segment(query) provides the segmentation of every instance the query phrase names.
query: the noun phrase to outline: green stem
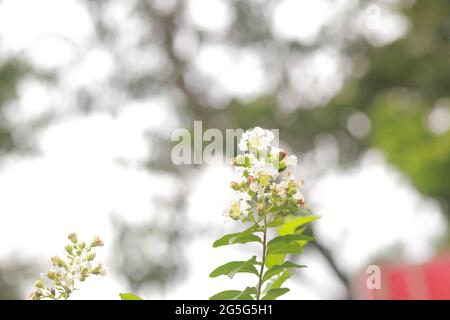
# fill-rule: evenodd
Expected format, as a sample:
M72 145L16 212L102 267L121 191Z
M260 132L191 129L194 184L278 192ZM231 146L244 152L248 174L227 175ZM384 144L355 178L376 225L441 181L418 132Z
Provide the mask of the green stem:
M263 235L263 240L262 245L263 243L263 248L261 266L259 274L259 279L258 283L257 288L256 300L260 300L262 284L263 284L262 278L263 279L264 268L266 260L266 256L267 238L267 216L266 212L263 212L264 216Z

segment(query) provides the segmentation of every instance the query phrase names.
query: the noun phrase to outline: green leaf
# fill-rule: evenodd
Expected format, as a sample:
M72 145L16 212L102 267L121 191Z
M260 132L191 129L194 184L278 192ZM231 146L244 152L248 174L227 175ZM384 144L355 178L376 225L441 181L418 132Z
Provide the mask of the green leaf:
M235 234L228 234L222 237L213 243L213 247L216 248L222 246L234 244L239 243L257 242L261 242L261 239L257 236L253 234L252 234L233 233Z
M286 232L287 228L286 225L290 224L292 230L296 230L298 233L283 234L275 238L268 242L267 248L267 252L266 265L269 268L273 266L280 265L284 262L287 254L294 253L301 253L303 250L303 246L309 241L314 238L301 234L305 229L300 227L308 221L316 220L319 217L310 218L305 220L306 217L297 217L280 227L279 234ZM299 225L298 229L295 228ZM284 230L281 228L285 227Z
M237 273L252 273L258 276L258 272L254 265L259 263L256 260L256 256L253 256L252 259L245 261L235 261L227 263L215 269L209 276L213 278L222 275L226 275L231 278Z
M270 289L267 293L262 299L263 300L274 300L278 297L290 291L289 290L288 288L276 288L274 289Z
M272 267L266 271L263 277L263 282L267 281L268 280L272 277L281 273L287 269L296 268L303 268L307 267L304 265L300 265L293 263L289 261L287 261L282 264L283 265L276 265Z
M303 246L296 242L277 242L267 247L267 256L271 255L288 254L292 253L293 254L297 254L303 252Z
M293 243L298 243L297 241L301 240L308 241L313 240L315 239L311 237L306 235L300 234L290 234L286 235L278 236L269 241L267 245L269 247L277 244L284 243L288 243L286 244Z
M272 255L267 255L265 265L269 268L276 265L282 265L286 257L286 254L270 254Z
M288 234L290 235L279 236L275 238L268 242L267 246L268 252L267 250L268 255L286 254L293 253L299 253L303 252L303 246L309 241L314 239L306 235L298 234Z
M129 293L120 293L119 295L122 301L123 300L144 300L144 299L136 295Z
M251 294L256 294L256 288L252 287L247 287L244 291L234 290L227 290L219 293L209 298L211 300L253 300L253 298Z
M281 287L286 280L290 278L293 274L293 273L288 270L284 270L283 272L279 274L276 278L271 280L267 285L265 289L266 293L267 292L272 289L274 289L281 288Z
M259 228L259 226L255 224L249 228L239 233L234 233L225 235L214 242L213 247L218 247L226 245L229 245L237 243L257 242L261 242L261 239L257 236L253 234L256 230L257 232Z
M244 291L245 293L252 294L256 294L257 292L257 291L256 287L247 287Z
M285 219L285 216L281 215L277 216L276 216L272 221L268 223L268 227L271 228L280 226L284 223Z
M308 223L316 220L320 218L320 216L317 216L312 215L308 216L301 216L289 219L286 218L287 222L280 227L278 231L280 235L284 235L293 234L302 226Z

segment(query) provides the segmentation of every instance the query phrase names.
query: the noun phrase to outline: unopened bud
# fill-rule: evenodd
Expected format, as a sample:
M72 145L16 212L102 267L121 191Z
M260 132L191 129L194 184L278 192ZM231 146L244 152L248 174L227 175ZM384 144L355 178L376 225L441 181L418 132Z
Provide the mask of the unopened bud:
M78 238L76 233L70 233L68 237L68 239L74 243L77 243L78 242Z
M254 180L253 176L248 176L247 179L247 184L249 185L254 182Z
M54 270L49 270L47 273L47 277L50 279L54 280L56 277L56 271Z
M41 289L45 287L45 285L43 281L41 280L37 280L39 281L36 281L34 285L35 285L36 288L40 288Z
M64 249L70 254L72 254L73 250L73 246L71 245L66 245Z
M239 190L239 184L236 182L231 182L230 187L234 190L236 191Z
M63 267L65 264L63 260L58 256L55 256L51 258L52 264L55 266L59 267Z
M93 241L91 242L90 247L100 247L104 245L104 244L100 238L99 237L95 237Z
M95 275L102 275L102 276L106 274L106 272L102 264L99 264L91 270L91 273Z
M90 261L91 261L95 259L96 255L96 254L97 253L93 252L89 254L88 253L87 260Z
M30 300L40 300L42 295L42 294L40 290L37 290L33 291L29 297Z
M264 204L262 203L258 203L256 207L256 208L258 212L258 213L262 213L264 210Z

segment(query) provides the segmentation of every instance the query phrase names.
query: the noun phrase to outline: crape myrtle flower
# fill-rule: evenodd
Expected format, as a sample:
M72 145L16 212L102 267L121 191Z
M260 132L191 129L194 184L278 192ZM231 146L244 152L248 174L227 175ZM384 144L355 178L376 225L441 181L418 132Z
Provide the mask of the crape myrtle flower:
M305 203L303 195L300 190L303 185L303 180L296 180L291 171L297 164L297 157L294 155L290 155L284 150L272 145L275 137L271 131L257 127L244 132L239 143L239 148L243 153L233 158L231 162L235 170L235 177L230 185L233 191L228 208L226 210L226 214L234 220L251 221L258 221L257 217L252 215L271 210L275 212L277 208L288 208L292 209L304 207Z
M93 248L103 246L103 242L96 236L89 246L84 242L79 242L77 235L75 233L71 233L68 238L71 243L65 246L65 257L55 256L51 258L52 268L45 274L41 274L40 278L34 284L35 288L29 296L29 300L54 299L52 300L68 299L73 291L77 290L75 286L77 281L84 282L90 275L104 276L106 273L102 263L94 264L94 260L96 256Z

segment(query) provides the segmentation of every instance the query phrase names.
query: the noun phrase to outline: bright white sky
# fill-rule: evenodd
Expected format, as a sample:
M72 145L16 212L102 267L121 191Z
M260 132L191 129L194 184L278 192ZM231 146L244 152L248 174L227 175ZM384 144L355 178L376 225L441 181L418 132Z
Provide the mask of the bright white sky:
M147 129L158 128L170 120L170 103L161 98L136 104L132 103L115 117L101 113L64 118L45 129L36 139L43 152L38 156L19 158L11 155L0 169L0 244L0 257L20 253L44 261L60 251L69 232L76 231L85 237L100 235L107 245L100 256L108 264L115 258L110 248L114 234L109 221L111 213L121 214L126 221L137 222L147 219L151 207L150 196L162 188L166 182L146 171L118 164L117 159L137 160L144 159L148 153L143 134ZM335 254L343 267L351 271L357 271L366 266L373 257L384 252L398 242L405 244L407 257L414 262L432 255L431 242L444 232L444 221L436 204L421 197L398 172L389 168L381 157L371 151L357 168L344 172L331 171L312 182L307 181L307 200L322 218L318 223L319 237L336 248ZM0 3L0 52L4 54L24 53L42 68L68 68L63 89L68 91L79 83L88 82L94 86L108 76L114 67L106 51L97 48L91 51L81 65L69 69L70 63L87 45L93 31L88 12L74 0L44 0L40 1L6 0ZM218 45L201 49L198 58L198 67L230 93L250 96L265 90L264 76L257 56L251 51L231 51ZM186 245L190 273L188 278L166 296L148 292L145 297L204 299L214 292L234 286L226 279L208 279L209 272L223 261L247 257L248 252L230 249L211 249L212 238L199 237ZM196 184L189 202L189 224L231 230L233 225L225 222L221 216L230 178L230 168L219 166L206 167ZM311 44L332 14L329 2L323 0L314 2L286 0L272 11L274 21L273 32L277 36ZM48 110L50 104L66 107L64 92L30 80L21 85L19 100L9 108L8 117L19 124ZM288 298L334 298L341 289L319 257L307 253L301 262L309 265L302 285L295 284ZM228 26L233 15L224 1L214 0L209 2L192 1L186 16L200 28L219 33ZM87 282L75 298L100 298L115 299L125 285L116 274L110 273L106 278ZM335 53L330 49L311 59L318 62L317 85L333 82L332 75L338 72ZM373 19L368 25L367 34L377 45L391 41L402 34L382 36L382 24ZM383 7L369 9L365 14L376 15L401 29L407 25L399 16L384 14ZM315 155L299 155L301 168L308 168L308 159ZM299 82L303 71L311 65L297 65ZM301 83L301 88L307 88L308 83ZM217 9L218 15L210 14Z

